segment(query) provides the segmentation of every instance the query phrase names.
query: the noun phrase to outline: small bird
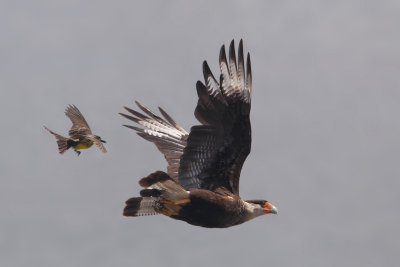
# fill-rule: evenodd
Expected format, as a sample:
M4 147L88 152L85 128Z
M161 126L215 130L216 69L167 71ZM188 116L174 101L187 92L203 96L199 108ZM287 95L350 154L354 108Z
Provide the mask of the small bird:
M124 117L138 124L143 128L127 125L123 125L136 131L138 135L155 144L168 162L167 172L157 171L141 179L139 183L144 189L140 191L141 197L134 197L127 200L123 216L137 216L161 214L198 226L210 228L225 228L240 224L257 217L261 215L278 213L277 208L266 200L243 200L239 194L239 182L240 174L243 164L251 149L251 128L249 115L251 106L252 82L250 55L247 55L247 66L245 71L243 51L243 43L241 39L238 50L238 62L235 55L234 40L230 45L228 62L225 52L225 46L221 47L219 58L221 74L218 82L214 77L206 61L203 62L203 71L205 83L198 81L196 85L198 100L194 115L201 124L192 127L189 133L177 124L163 109L159 108L163 118L155 114L147 108L136 102L143 113L124 107L131 115L119 113Z
M42 127L54 135L57 140L58 147L59 149L59 153L62 154L70 148L72 147L79 157L80 153L79 149L87 149L91 147L94 142L100 150L105 153L107 152L105 148L102 143L106 143L106 141L102 140L100 136L93 135L89 126L85 119L77 107L73 105L69 105L65 111L66 116L68 116L72 122L73 125L69 131L70 138L64 137L52 131L45 126Z

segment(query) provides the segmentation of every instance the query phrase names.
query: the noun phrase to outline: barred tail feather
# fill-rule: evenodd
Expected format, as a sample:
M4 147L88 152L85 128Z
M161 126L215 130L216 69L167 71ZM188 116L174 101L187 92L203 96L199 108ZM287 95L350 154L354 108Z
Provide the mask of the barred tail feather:
M53 135L54 135L57 140L58 150L59 148L59 153L62 154L66 151L72 146L73 140L71 140L56 133L52 131L45 126L42 126Z
M141 186L146 188L151 187L156 184L159 183L161 184L169 180L173 182L173 181L165 172L159 171L155 171L157 172L152 173L146 177L143 178L139 180L139 183Z
M132 217L143 216L154 215L159 214L155 211L159 205L159 198L149 197L134 197L126 201L126 207L124 208L123 215L126 216Z
M144 189L140 191L140 196L143 197L160 197L162 195L162 191L157 189Z
M161 198L168 198L178 200L184 199L188 197L188 192L174 180L166 173L161 171L157 171L143 178L139 182L140 186L147 188L147 190L142 190L141 194L146 195L153 194L157 194L157 192L161 192Z
M124 216L133 216L154 215L160 213L167 216L177 215L183 204L190 202L189 193L175 181L166 173L161 171L157 171L143 178L139 182L139 184L146 188L140 191L141 197L135 197L126 201L126 206L123 213Z

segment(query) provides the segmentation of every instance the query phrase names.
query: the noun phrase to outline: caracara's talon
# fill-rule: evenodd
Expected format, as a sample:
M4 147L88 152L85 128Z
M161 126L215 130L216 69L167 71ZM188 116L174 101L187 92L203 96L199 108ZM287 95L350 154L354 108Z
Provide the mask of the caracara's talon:
M75 151L77 154L78 157L81 153L81 152L77 150Z

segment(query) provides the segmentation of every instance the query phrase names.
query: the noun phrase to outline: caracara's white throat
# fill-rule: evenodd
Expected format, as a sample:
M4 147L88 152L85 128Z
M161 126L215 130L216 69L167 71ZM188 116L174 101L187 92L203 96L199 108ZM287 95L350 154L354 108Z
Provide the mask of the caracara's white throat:
M258 204L249 203L245 201L243 201L245 209L247 214L245 222L246 221L247 221L257 217L265 214L265 213L262 207Z

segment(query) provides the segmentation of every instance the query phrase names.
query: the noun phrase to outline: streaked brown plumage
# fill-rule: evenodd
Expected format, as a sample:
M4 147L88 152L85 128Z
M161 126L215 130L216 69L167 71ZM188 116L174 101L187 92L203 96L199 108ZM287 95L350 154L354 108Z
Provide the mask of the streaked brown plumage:
M205 83L198 81L196 87L199 99L194 113L201 125L193 126L189 134L174 121L165 111L160 108L163 119L136 102L143 114L129 108L124 107L131 115L119 113L124 117L137 123L144 128L127 125L123 125L134 130L143 138L154 143L168 161L167 173L158 171L140 180L139 184L147 189L141 190L141 197L132 198L126 202L124 216L136 216L160 213L175 219L182 220L194 225L213 228L224 228L239 224L264 214L277 213L277 209L271 204L264 200L252 200L244 201L239 195L239 181L241 169L251 147L251 127L249 118L251 103L252 81L250 55L247 55L247 65L245 70L242 39L239 44L237 62L233 40L229 49L229 61L227 60L224 45L221 49L219 58L221 74L218 83L205 60L203 64L203 71Z
M56 137L59 150L59 153L62 154L71 147L74 149L78 156L80 155L80 149L86 149L91 147L94 143L101 151L105 153L107 152L105 148L102 143L106 143L106 141L102 140L100 136L93 135L89 126L85 119L77 107L73 105L69 105L66 109L65 113L67 117L69 117L73 124L69 132L69 138L64 137L52 131L45 126L43 126L44 128Z

